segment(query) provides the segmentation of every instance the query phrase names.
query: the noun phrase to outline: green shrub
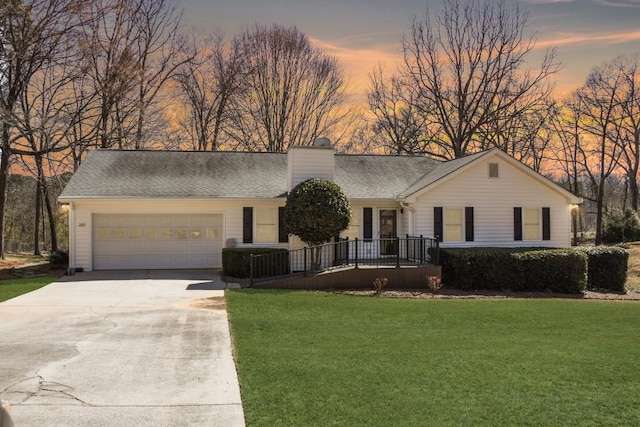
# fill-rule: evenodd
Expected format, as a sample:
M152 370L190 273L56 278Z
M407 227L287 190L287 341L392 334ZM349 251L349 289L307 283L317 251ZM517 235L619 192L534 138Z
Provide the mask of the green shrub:
M526 291L548 291L562 293L581 293L586 290L587 282L587 256L582 252L570 249L554 249L516 253L512 255L516 259L517 277L516 282Z
M515 270L514 261L510 254L518 251L527 250L532 250L532 248L521 249L501 248L440 248L440 263L442 267L442 281L446 286L466 290L486 289L501 290L514 289L513 275Z
M446 286L467 290L550 291L568 293L580 293L586 289L587 258L584 253L569 249L517 248L441 248L440 257L442 268L442 281Z
M237 278L246 278L250 277L250 263L251 255L276 254L272 257L260 259L259 268L255 269L254 274L254 278L269 277L287 274L290 272L288 250L279 248L223 248L222 253L222 259L223 271L225 275Z
M64 251L55 251L50 253L49 260L50 264L56 266L68 266L69 262L69 256L68 252Z
M604 215L603 222L602 240L606 243L616 243L640 240L640 219L636 211L630 210L623 211L619 210L612 210Z
M628 251L620 247L604 246L581 248L581 251L585 252L588 257L588 277L587 286L589 290L604 290L620 292L624 292L627 278L627 271L629 254Z

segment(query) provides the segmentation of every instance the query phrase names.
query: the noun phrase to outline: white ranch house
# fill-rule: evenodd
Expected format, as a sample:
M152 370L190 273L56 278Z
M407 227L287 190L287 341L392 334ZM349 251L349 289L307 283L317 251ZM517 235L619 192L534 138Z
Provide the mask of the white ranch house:
M493 149L447 162L441 162L424 157L336 154L330 145L291 147L287 153L132 151L99 150L90 152L58 199L69 206L70 268L77 270L221 268L221 253L224 246L300 248L301 242L281 227L280 215L289 190L304 180L313 177L332 180L340 186L351 202L353 221L341 237L373 239L410 235L440 238L442 247L490 246L495 247L533 246L538 247L569 247L571 240L571 210L582 200L498 149Z

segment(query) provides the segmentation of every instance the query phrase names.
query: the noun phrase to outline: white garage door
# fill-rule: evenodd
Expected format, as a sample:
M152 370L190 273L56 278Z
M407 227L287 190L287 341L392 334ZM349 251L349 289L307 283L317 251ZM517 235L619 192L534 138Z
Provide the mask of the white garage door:
M221 268L223 218L221 214L120 214L93 214L93 270L118 269L176 269Z

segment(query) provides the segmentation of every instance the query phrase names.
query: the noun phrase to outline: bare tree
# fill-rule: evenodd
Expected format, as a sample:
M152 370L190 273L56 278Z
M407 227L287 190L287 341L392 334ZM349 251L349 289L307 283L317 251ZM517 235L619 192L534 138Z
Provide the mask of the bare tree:
M373 126L373 130L383 136L382 145L385 152L392 154L422 155L432 151L429 146L432 138L429 134L431 130L428 121L431 115L425 114L417 108L418 100L418 94L416 90L399 76L393 76L388 80L384 78L383 67L379 66L370 76L370 87L367 94L367 99L371 110L376 118Z
M621 149L621 155L619 159L619 166L624 170L630 195L630 209L637 211L639 207L638 175L640 168L640 54L630 57L618 57L605 67L605 72L611 76L619 76L620 89L615 91L617 106L620 116L620 120L614 123L621 137L617 140Z
M155 123L151 120L152 114L151 108L156 107L155 115L162 115L162 110L156 101L163 88L173 77L180 66L193 60L193 55L185 54L186 48L186 39L180 36L178 32L181 19L181 15L168 0L143 0L131 18L134 22L136 38L135 52L139 62L139 73L136 79L135 108L135 131L132 144L135 149L143 149L148 141L148 133Z
M9 164L15 138L15 112L32 79L46 64L65 54L64 50L68 45L68 38L84 17L85 2L74 0L36 0L24 2L19 0L2 0L0 4L0 25L1 29L0 60L0 80L3 86L0 92L0 106L2 129L0 136L1 149L0 166L0 256L4 257L4 217L6 197L6 188Z
M538 69L532 70L522 69L535 44L535 38L527 36L528 13L515 4L504 0L445 0L443 9L435 15L426 12L422 19L413 17L410 34L403 38L404 62L402 66L402 76L418 93L417 107L435 123L439 125L434 140L437 147L428 154L443 158L456 158L477 150L481 142L478 133L484 126L508 123L507 117L521 114L538 105L549 96L552 87L546 83L547 78L559 69L553 50L547 51Z
M312 46L307 37L295 28L288 28L278 25L263 27L256 25L241 35L241 49L246 56L248 92L237 100L236 133L234 137L250 150L283 151L291 145L307 145L336 125L340 118L337 110L344 98L345 85L342 71L335 58Z
M545 152L549 145L554 134L550 127L552 116L558 112L553 99L525 111L515 112L518 107L512 109L513 114L494 117L478 129L478 135L481 139L478 143L478 148L483 149L498 147L509 154L537 171L541 173L545 159Z
M183 63L176 74L175 79L179 85L183 97L185 109L184 117L180 119L180 124L191 142L192 149L200 151L217 150L224 145L229 131L227 128L231 121L233 99L240 94L243 89L245 67L239 40L234 39L227 44L221 34L209 35L202 43L195 41L192 49L194 60Z
M590 73L585 84L576 92L574 108L578 111L580 119L578 123L579 128L588 135L578 144L579 161L591 185L591 198L596 204L596 228L595 245L601 244L603 211L607 179L614 171L619 161L620 151L620 132L617 124L621 119L617 97L621 88L621 75L608 75L603 68L597 68Z
M82 33L78 40L78 46L84 59L83 68L91 83L83 87L95 93L96 120L94 121L96 144L99 148L124 147L125 121L132 113L132 101L126 97L136 86L136 79L140 73L140 60L137 54L137 27L132 17L140 11L142 1L112 0L91 0L89 24L82 26Z
M56 160L51 155L68 149L74 143L69 137L76 124L82 117L81 109L76 108L80 100L76 98L72 86L75 80L80 77L80 70L76 65L79 59L73 55L74 49L67 49L53 60L45 63L41 68L30 80L26 88L22 93L17 107L11 116L15 129L15 136L12 146L12 153L19 156L24 169L34 176L36 184L34 240L35 254L40 255L40 236L39 229L41 206L45 206L50 230L52 250L57 251L56 213L49 193L47 172Z
M558 177L564 184L567 189L577 196L582 196L582 185L584 178L583 170L580 165L580 149L582 133L580 126L580 113L574 99L569 99L565 102L557 104L550 116L550 129L553 135L550 152L548 159L550 163L563 172L564 177ZM579 223L582 217L575 209L572 214L573 243L577 245L578 237Z

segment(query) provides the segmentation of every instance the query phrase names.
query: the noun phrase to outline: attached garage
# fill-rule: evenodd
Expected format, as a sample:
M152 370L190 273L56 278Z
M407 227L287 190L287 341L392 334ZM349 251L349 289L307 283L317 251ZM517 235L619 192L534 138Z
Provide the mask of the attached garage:
M92 224L93 270L123 269L182 269L221 268L221 255L223 244L223 214L92 214Z

